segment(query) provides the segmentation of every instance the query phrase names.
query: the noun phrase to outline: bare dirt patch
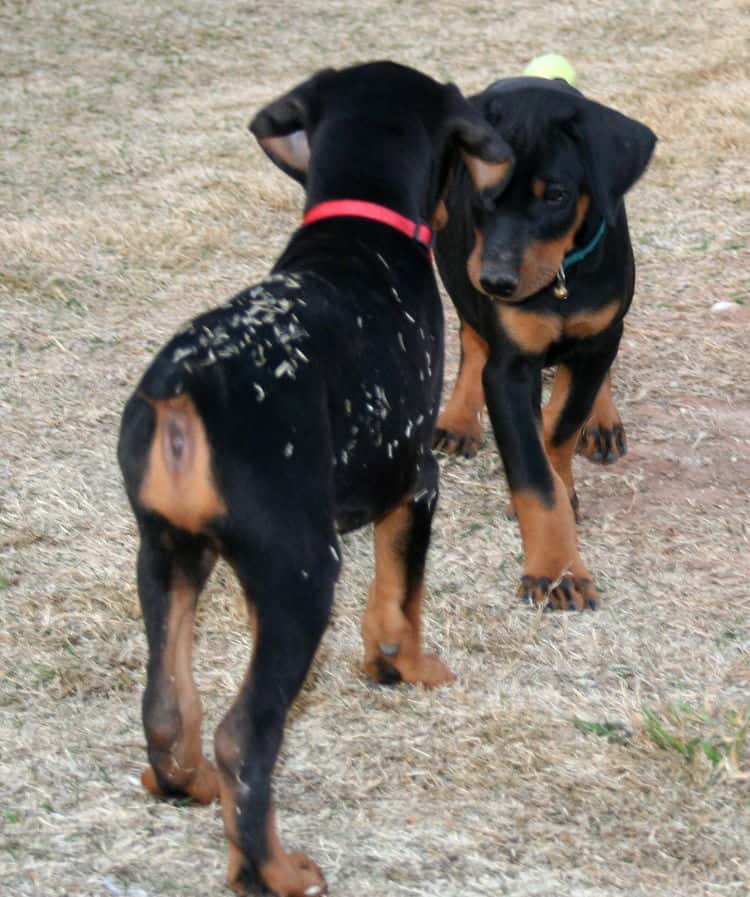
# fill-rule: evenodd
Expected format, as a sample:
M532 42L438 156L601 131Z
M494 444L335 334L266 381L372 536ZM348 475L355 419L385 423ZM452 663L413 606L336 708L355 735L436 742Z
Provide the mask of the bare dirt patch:
M515 526L501 515L506 499L498 458L489 439L474 462L443 461L442 495L430 565L426 636L460 677L442 691L369 689L360 671L359 620L371 571L369 532L348 537L335 617L290 726L276 785L283 835L322 864L335 896L568 897L742 895L750 892L750 759L745 739L750 711L750 536L747 518L750 477L750 381L748 377L750 82L748 6L738 0L564 5L438 2L182 3L5 3L1 11L3 160L0 182L0 403L2 418L0 502L0 879L7 894L147 897L219 893L225 858L219 811L153 801L137 783L145 752L138 711L146 655L134 584L135 532L115 468L114 447L122 402L153 351L181 322L263 275L298 220L302 194L264 159L244 128L259 105L320 66L391 56L474 91L498 76L518 73L535 53L558 49L575 61L583 90L649 123L661 138L654 163L628 204L640 278L616 372L615 394L628 431L630 452L620 464L600 470L578 459L582 551L604 594L606 609L594 615L545 616L514 605L520 548ZM244 670L250 646L235 582L221 567L202 601L196 673L207 711L207 740ZM738 303L727 313L709 311L717 299Z

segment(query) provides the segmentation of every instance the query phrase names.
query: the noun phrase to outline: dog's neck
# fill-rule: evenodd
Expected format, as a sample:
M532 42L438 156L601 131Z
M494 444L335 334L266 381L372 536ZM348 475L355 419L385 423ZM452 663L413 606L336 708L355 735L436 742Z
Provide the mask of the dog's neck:
M308 208L303 217L303 225L307 225L330 218L350 217L376 221L394 229L414 240L430 252L432 241L432 230L427 224L408 218L385 206L360 200L341 199L325 201Z
M310 165L306 187L306 210L332 200L357 200L382 206L415 221L430 221L437 201L437 185L432 187L428 165L414 166L414 153L408 147L392 141L374 139L366 146L358 146L358 152L343 154L343 144L338 135L334 142L326 136L314 149L314 155Z
M574 248L564 256L562 268L564 272L586 258L594 252L600 244L606 231L606 223L604 219L589 215L576 236Z

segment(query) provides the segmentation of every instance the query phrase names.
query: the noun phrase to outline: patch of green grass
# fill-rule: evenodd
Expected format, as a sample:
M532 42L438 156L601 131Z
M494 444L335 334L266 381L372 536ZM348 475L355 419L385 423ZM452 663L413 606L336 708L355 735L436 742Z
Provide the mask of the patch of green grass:
M624 723L617 721L592 722L574 718L572 722L575 727L580 731L586 734L591 734L600 737L606 737L609 743L624 744L628 743L632 736L632 732Z
M737 771L747 759L745 750L750 722L750 716L746 710L729 709L717 714L698 710L685 703L677 703L657 713L653 708L643 708L644 728L646 734L661 750L677 752L690 763L700 754L704 755L716 770L723 762L731 769Z
M36 685L44 685L53 681L57 677L58 672L55 668L42 666L35 667L35 677L34 681Z
M2 817L7 823L12 824L17 824L21 822L22 818L20 812L10 809L4 809L2 812Z

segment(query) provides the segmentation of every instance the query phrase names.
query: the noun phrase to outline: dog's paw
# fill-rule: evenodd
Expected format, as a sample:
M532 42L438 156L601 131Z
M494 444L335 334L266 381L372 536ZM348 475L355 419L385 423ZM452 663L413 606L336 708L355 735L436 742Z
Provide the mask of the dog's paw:
M519 599L525 604L543 607L546 610L595 610L600 604L600 599L595 587L590 579L565 574L554 581L547 577L539 577L528 575L523 575L518 591Z
M269 889L270 893L279 897L320 897L328 893L326 882L319 867L305 854L297 851L283 854L275 857L261 868L261 877L265 886Z
M270 860L258 868L250 866L235 845L230 845L230 870L227 881L230 888L242 897L256 897L261 894L277 897L322 897L328 893L327 884L318 865L302 852L287 852L279 849L273 853Z
M403 682L409 684L420 684L426 687L436 687L454 682L456 675L434 654L420 654L413 656L406 656L398 651L397 645L395 651L389 646L381 646L382 654L365 662L365 672L372 681L381 685L393 685Z
M607 465L612 464L627 453L627 441L624 427L620 421L608 427L590 421L583 429L578 441L577 452L593 463Z
M412 684L420 684L426 687L436 687L449 684L455 680L455 675L437 655L431 654L422 654L416 661L401 672L403 681Z
M202 757L197 769L186 775L183 771L178 771L182 774L167 773L167 781L160 780L153 767L149 765L143 769L141 776L141 783L148 792L158 797L188 797L199 804L208 804L219 798L218 774L214 765Z
M462 457L468 459L475 457L480 447L481 432L467 432L448 429L438 426L435 431L433 439L433 448L437 451L452 456Z
M433 448L448 455L469 458L473 458L479 450L481 439L481 418L479 412L474 412L451 399L438 417L433 438Z

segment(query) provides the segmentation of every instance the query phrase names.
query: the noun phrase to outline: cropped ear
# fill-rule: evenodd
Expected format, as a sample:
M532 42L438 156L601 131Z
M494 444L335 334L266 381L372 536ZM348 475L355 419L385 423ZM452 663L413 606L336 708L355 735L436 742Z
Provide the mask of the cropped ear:
M457 146L474 187L476 191L498 195L504 188L512 174L514 158L511 148L500 136L484 117L460 92L454 85L448 85L451 91L450 112L447 121L448 138Z
M613 223L618 206L622 198L644 172L651 158L657 139L654 133L645 125L598 103L586 100L579 113L569 124L570 132L580 147L593 203L609 224Z
M319 72L258 112L250 123L249 128L266 154L280 169L304 186L310 158L309 137L317 96L324 78L333 73L334 69L326 69Z

